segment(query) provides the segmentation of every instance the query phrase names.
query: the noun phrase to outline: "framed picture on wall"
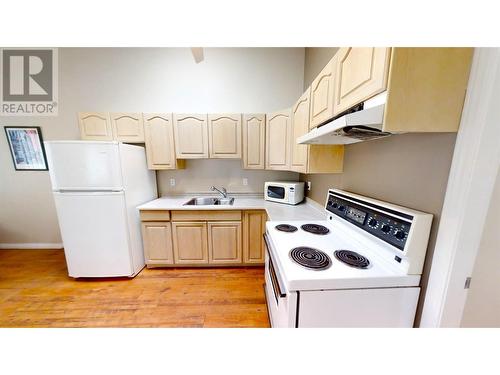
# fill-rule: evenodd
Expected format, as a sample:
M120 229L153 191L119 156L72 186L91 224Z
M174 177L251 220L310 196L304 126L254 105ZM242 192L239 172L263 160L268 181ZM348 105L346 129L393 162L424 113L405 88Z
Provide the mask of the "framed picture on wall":
M48 169L45 151L40 127L8 127L4 127L10 148L12 159L14 164L15 170L26 170L39 171Z

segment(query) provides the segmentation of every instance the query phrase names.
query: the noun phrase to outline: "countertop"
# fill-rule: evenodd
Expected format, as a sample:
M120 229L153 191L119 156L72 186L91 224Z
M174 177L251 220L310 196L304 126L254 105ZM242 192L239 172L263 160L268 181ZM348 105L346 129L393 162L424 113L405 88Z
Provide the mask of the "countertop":
M326 217L323 207L317 203L309 199L297 205L291 205L267 201L261 196L255 196L237 195L229 194L229 196L235 198L233 205L184 206L183 204L191 198L197 196L206 196L201 194L193 194L189 195L164 196L136 207L140 210L237 210L266 210L269 220L276 221L311 220L324 220Z

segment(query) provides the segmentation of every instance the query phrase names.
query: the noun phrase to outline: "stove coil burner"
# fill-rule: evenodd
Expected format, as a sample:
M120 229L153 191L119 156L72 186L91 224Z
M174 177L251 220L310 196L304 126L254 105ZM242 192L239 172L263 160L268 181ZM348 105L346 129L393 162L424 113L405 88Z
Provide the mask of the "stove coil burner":
M297 263L302 266L308 269L319 270L323 270L328 269L331 265L331 260L329 256L323 252L319 250L313 248L307 247L298 247L292 249L289 254L290 258Z
M286 224L278 224L280 225L276 225L275 229L276 229L279 231L286 232L290 233L295 232L299 229L298 228L292 225Z
M347 250L338 250L334 252L334 256L340 261L352 267L357 268L365 269L369 267L370 261L365 257L353 251Z
M304 230L304 231L315 234L321 235L325 235L329 233L329 229L327 227L317 224L305 224L300 227Z

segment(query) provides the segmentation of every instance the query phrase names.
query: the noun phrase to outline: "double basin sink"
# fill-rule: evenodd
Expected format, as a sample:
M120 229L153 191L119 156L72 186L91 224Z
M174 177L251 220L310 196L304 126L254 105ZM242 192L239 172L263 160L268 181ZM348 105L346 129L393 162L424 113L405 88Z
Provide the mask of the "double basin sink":
M194 205L198 206L215 205L232 205L234 201L234 198L229 197L225 198L213 197L196 197L191 199L187 202L182 205Z

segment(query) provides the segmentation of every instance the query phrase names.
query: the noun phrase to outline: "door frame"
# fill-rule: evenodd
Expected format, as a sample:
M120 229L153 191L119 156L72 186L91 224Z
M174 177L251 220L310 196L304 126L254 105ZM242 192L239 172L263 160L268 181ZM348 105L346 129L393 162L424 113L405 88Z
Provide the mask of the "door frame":
M457 137L431 268L421 316L420 327L460 327L468 290L465 286L466 279L472 275L495 182L500 163L500 48L476 48L475 52L459 131Z

